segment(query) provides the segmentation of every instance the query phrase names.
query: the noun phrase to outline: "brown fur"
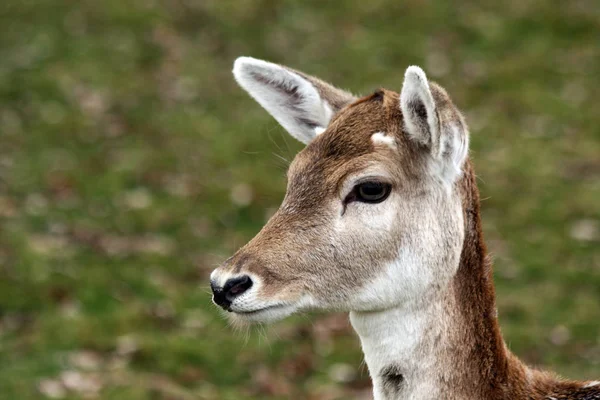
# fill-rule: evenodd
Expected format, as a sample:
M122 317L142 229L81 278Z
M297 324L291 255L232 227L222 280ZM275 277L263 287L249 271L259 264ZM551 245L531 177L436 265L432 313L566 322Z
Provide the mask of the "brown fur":
M397 172L393 183L398 189L415 191L420 175L416 172L423 168L419 149L403 133L397 122L401 117L397 93L382 90L373 95L364 97L349 105L335 116L328 129L328 133L318 137L297 155L288 171L288 189L281 207L257 236L241 249L222 268L233 266L235 272L246 271L258 274L265 282L263 296L286 300L309 288L311 293L329 295L331 291L331 280L337 281L339 296L349 296L357 285L371 278L372 272L367 264L359 268L354 265L359 253L369 252L379 260L392 260L395 256L394 248L381 243L361 244L354 246L356 253L341 250L334 243L324 248L315 248L312 238L324 235L331 216L322 200L333 197L337 198L341 183L349 174L362 170L369 163L375 160L388 165L388 170ZM394 135L399 144L397 153L387 149L375 149L370 137L375 131L385 131L390 135ZM343 266L334 273L338 276L322 279L323 269L322 265L333 259ZM343 289L345 285L348 289L345 294Z
M354 98L315 78L294 71L311 82L329 102L336 112L325 134L317 137L295 158L288 172L289 183L286 196L280 208L258 235L226 262L222 269L257 274L264 282L260 296L286 301L308 291L317 298L331 297L331 283L335 282L337 295L342 299L351 296L354 289L370 279L373 273L368 265L357 265L356 261L366 252L375 260L392 260L400 243L387 244L354 242L352 237L341 238L351 244L341 251L334 239L326 246L314 246L314 239L328 234L325 228L334 219L328 199L340 202L340 187L349 175L363 169L375 160L395 172L391 184L407 196L419 196L422 186L424 165L427 161L423 155L423 143L417 143L404 132L398 94L384 89L348 104ZM471 162L467 160L463 168L463 175L455 184L462 200L465 235L458 269L445 300L448 313L455 323L442 340L439 357L446 371L441 380L448 390L447 398L508 399L600 399L600 385L584 388L585 382L562 381L547 373L529 369L507 350L498 325L492 269L483 238L480 215L480 199ZM432 82L431 89L439 110L440 125L451 122L465 126L462 117L444 90ZM375 146L370 138L374 132L385 132L396 139L397 151ZM391 385L404 383L400 369L392 366L382 373Z
M502 338L497 318L491 261L488 257L481 226L479 194L472 165L469 161L465 167L465 176L459 183L463 199L463 208L465 219L465 239L459 269L453 283L460 311L462 315L462 347L455 355L454 362L460 372L460 387L473 398L492 399L522 399L539 400L556 398L561 399L586 400L600 398L600 385L584 388L585 382L563 381L551 374L527 368L517 357L508 351Z

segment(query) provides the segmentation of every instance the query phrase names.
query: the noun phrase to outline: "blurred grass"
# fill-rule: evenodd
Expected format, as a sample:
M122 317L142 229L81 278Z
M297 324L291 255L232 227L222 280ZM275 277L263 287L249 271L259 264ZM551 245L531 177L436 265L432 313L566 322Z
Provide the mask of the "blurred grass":
M501 323L509 346L527 361L571 377L600 378L600 96L600 3L593 1L549 1L451 2L358 0L340 2L251 0L110 0L98 1L4 0L0 10L0 399L91 398L109 399L329 399L368 396L369 382L357 342L344 315L301 316L249 335L233 332L210 302L207 281L208 272L258 231L283 196L285 163L300 147L235 84L229 70L236 56L249 55L293 66L360 94L381 86L399 90L405 66L417 63L446 88L470 120L473 155L481 181L485 231L494 260Z

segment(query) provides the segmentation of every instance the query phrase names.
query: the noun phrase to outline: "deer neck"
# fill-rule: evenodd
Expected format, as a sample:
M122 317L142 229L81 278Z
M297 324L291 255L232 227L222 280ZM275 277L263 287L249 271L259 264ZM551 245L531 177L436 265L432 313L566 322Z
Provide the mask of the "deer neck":
M494 291L491 267L488 261L481 231L479 212L479 196L472 173L467 173L461 183L465 236L461 255L456 275L445 286L435 288L431 294L413 302L374 312L352 312L350 316L352 325L359 335L367 364L373 381L375 400L400 399L496 399L503 398L513 392L511 378L527 375L524 368L506 349L497 322Z
M443 381L447 379L446 375L452 372L451 354L453 348L459 343L454 343L454 338L447 334L446 329L454 331L458 328L453 326L445 311L447 307L440 300L419 305L414 304L372 312L351 312L350 317L353 326L359 336L367 365L373 382L374 396L375 400L383 400L400 398L413 399L445 398Z

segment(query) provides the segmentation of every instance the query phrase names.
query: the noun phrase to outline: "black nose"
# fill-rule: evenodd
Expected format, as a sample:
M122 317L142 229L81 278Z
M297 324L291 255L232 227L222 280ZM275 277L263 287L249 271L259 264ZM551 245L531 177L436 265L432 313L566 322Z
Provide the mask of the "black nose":
M253 283L249 276L244 275L239 277L229 279L222 288L216 286L214 282L211 282L211 288L213 292L213 300L216 304L229 311L230 306L233 300L245 292L251 287Z

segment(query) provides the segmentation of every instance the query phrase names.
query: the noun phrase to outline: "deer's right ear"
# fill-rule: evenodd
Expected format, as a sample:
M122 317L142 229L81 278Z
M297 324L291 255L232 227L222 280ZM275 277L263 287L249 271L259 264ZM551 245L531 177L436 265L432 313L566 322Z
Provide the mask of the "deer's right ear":
M293 137L306 144L326 129L333 115L343 107L355 100L355 96L336 88L318 79L279 65L248 57L239 57L234 64L233 73L238 83L290 133Z
M440 174L444 181L453 182L461 175L463 165L467 157L469 140L468 130L464 119L443 88L437 85L429 83L423 70L416 66L409 66L406 71L402 90L400 96L400 106L403 115L404 127L409 137L418 143L428 148L437 168L432 169Z

